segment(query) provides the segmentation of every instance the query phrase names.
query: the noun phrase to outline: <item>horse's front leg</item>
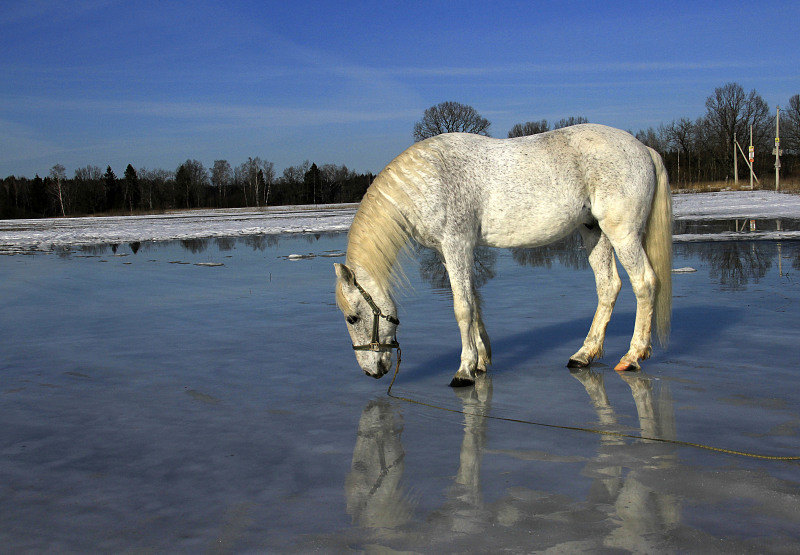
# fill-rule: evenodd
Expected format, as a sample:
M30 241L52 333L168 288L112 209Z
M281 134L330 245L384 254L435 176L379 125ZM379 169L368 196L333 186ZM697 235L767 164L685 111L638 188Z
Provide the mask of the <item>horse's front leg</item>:
M443 253L452 289L455 315L461 335L462 348L460 365L450 384L451 387L459 387L474 385L479 359L478 343L480 343L486 359L486 348L481 338L481 331L479 325L479 312L472 284L472 249L461 245L455 245L450 248L443 247Z

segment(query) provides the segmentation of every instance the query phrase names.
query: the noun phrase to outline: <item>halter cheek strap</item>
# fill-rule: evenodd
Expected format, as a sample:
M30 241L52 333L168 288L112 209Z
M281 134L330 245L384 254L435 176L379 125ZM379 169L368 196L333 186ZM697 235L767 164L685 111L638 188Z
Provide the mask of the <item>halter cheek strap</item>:
M353 282L366 302L371 308L373 312L372 335L370 344L357 345L353 345L353 349L359 351L371 351L375 352L390 351L393 349L399 349L399 344L396 339L392 339L389 343L381 343L379 337L379 326L380 318L383 318L392 323L399 326L399 321L395 316L384 314L371 297L355 279Z

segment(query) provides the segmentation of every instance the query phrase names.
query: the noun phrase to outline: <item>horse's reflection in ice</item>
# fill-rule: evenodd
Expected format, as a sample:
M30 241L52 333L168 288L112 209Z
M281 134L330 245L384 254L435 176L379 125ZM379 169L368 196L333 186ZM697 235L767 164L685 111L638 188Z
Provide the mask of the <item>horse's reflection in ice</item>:
M637 480L638 473L655 469L667 469L675 465L675 447L669 444L650 442L631 443L627 439L604 434L601 438L597 458L585 467L583 474L596 478L588 500L599 506L612 506L609 516L618 518L620 526L609 534L603 542L605 546L635 550L647 549L647 538L659 535L678 525L680 520L679 502L675 496L654 491ZM638 415L641 436L668 439L676 439L673 405L669 387L663 384L656 399L653 394L653 381L642 372L614 373L624 380L630 388ZM604 383L604 375L589 368L572 371L573 376L586 388L602 427L610 430L618 427L617 417L609 402ZM631 469L626 475L624 468Z
M347 477L345 487L346 491L347 511L353 518L354 523L366 528L371 528L389 531L400 528L411 519L413 504L402 491L400 484L404 469L404 452L400 437L402 432L402 419L387 400L377 400L369 402L362 413L350 472Z
M447 491L447 503L431 517L440 528L460 533L476 533L482 528L484 523L491 519L491 514L484 506L481 492L480 477L481 462L486 441L487 419L483 416L489 414L492 394L492 380L484 374L476 377L476 382L474 388L461 388L454 390L461 403L464 414L464 431L459 458L459 464L452 487Z
M674 466L674 446L661 443L638 441L612 436L601 436L597 456L588 462L580 474L595 479L585 502L577 499L573 505L576 514L590 512L596 516L572 530L565 519L563 503L550 503L546 500L558 494L516 487L494 502L484 503L481 486L481 466L487 441L487 426L492 398L492 377L481 376L475 387L455 390L464 411L464 433L459 454L458 469L441 507L426 515L415 514L416 504L403 486L404 451L401 439L403 425L395 405L386 400L371 401L362 413L351 467L345 485L348 512L357 526L371 530L370 538L401 549L421 545L458 547L447 542L472 538L471 546L478 551L491 545L491 537L500 534L506 546L511 536L516 537L524 547L532 537L551 538L550 547L580 538L595 547L641 550L656 549L660 538L679 523L680 514L677 497L653 490L636 479L639 473ZM674 417L669 387L658 387L654 396L653 381L641 372L617 374L630 388L635 404L642 436L674 438ZM588 393L602 429L619 430L620 422L608 399L602 374L586 368L571 372ZM560 457L538 453L515 452L506 454L526 460L547 459L551 462Z

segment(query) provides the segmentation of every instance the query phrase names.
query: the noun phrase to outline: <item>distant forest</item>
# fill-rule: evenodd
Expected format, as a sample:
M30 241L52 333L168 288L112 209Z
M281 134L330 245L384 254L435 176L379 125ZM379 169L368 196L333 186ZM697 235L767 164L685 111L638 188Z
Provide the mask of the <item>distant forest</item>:
M76 170L73 178L68 178L64 167L56 163L45 177L30 178L10 176L0 181L0 219L121 213L127 214L191 208L214 208L359 202L374 178L373 173L357 173L342 165L326 164L320 167L307 161L284 169L281 176L276 176L273 162L251 157L234 169L227 160L216 160L208 170L198 160L188 159L174 171L138 169L129 164L122 176L116 176L109 165L105 170L91 165ZM639 140L657 150L663 156L673 187L733 179L734 136L743 150L737 154L739 179L749 182L749 171L744 155L749 150L751 125L755 150L754 170L764 188L774 187L775 113L754 89L747 94L738 83L729 83L716 89L705 101L706 114L696 119L683 118L633 133ZM471 107L454 102L444 102L428 109L414 128L414 138L418 140L446 131L465 131L489 135L490 123ZM800 95L793 95L780 113L781 180L800 176ZM544 120L517 123L508 133L509 137L535 134L589 120L581 116L562 119L551 124Z
M358 202L375 177L370 173L357 173L344 166L328 164L321 167L309 162L286 168L281 176L276 178L273 163L256 158L250 159L233 169L226 160L217 160L209 171L197 160L187 160L174 171L138 169L129 164L121 178L109 166L104 170L92 165L77 169L73 178L67 178L65 168L57 163L44 178L37 175L32 179L10 176L0 181L0 218L5 219L99 214L156 212L173 209L234 207Z

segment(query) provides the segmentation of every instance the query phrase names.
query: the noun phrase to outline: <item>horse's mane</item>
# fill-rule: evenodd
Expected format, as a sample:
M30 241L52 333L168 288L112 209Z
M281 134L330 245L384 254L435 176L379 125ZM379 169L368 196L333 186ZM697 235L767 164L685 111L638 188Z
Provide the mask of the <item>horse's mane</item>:
M370 275L381 289L391 296L398 286L408 284L401 263L402 255L409 254L411 225L409 219L414 217L415 209L409 195L420 191L415 184L429 167L426 159L422 155L418 143L393 160L376 178L365 193L349 231L346 264L351 268L360 267ZM340 307L347 308L347 303L337 286L337 301Z

